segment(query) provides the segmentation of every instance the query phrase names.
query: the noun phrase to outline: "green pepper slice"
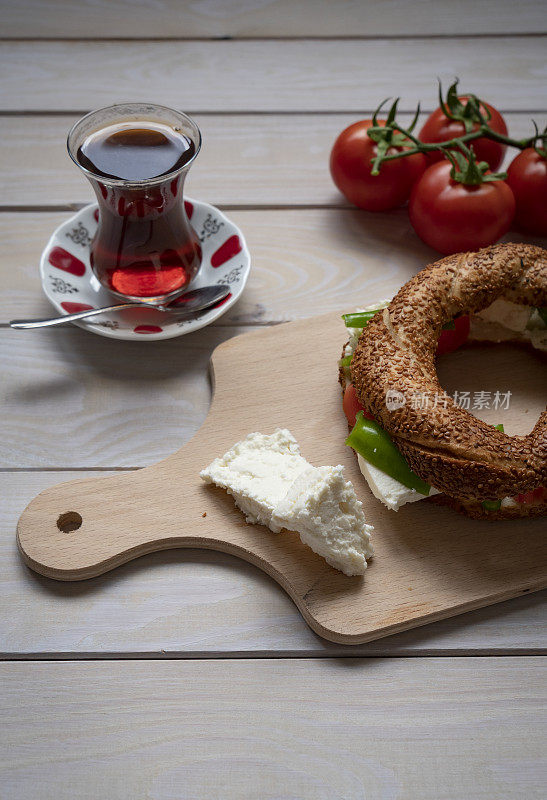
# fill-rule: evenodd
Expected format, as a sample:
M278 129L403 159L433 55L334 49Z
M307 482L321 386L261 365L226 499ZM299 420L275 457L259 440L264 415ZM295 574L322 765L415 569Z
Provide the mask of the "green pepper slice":
M483 509L487 510L488 511L496 511L500 509L501 505L501 500L496 500L498 501L483 501L481 505L482 505Z
M545 325L547 326L547 307L540 307L537 309L540 316Z
M343 371L345 377L348 382L351 382L351 367L352 355L348 355L339 360L339 366Z
M377 314L381 309L375 309L375 310L359 312L350 313L342 315L346 327L355 328L365 328L376 313Z
M352 448L371 464L409 488L414 489L421 494L428 495L431 487L414 473L385 430L373 420L365 419L362 412L358 412L355 425L344 443Z

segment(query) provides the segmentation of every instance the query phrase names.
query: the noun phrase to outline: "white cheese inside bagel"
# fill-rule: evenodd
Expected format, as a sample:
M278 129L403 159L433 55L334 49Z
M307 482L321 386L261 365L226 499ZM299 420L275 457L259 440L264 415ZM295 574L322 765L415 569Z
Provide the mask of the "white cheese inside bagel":
M530 342L535 349L547 350L547 328L537 309L508 301L503 298L499 298L486 308L470 317L470 331L469 338L476 341L502 342L516 339Z
M357 454L359 468L366 480L374 496L382 502L390 509L396 511L403 505L421 500L428 496L440 493L435 488L431 487L428 495L421 494L414 489L410 489L391 476L376 467L368 462L359 454Z

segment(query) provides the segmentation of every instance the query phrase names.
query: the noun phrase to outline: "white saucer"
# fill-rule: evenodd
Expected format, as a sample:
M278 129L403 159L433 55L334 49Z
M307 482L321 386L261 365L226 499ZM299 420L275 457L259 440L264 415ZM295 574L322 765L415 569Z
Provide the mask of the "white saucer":
M161 340L183 335L208 325L225 313L240 298L250 271L250 255L241 230L215 207L203 202L187 199L185 205L192 225L199 237L202 249L202 262L198 274L191 284L192 289L214 284L229 284L231 292L227 299L195 319L179 321L165 313L146 308L107 313L91 320L73 323L80 327L106 337L128 340ZM59 313L66 314L86 308L114 305L120 301L99 283L90 266L90 245L97 226L98 208L95 203L82 209L55 230L41 256L40 273L44 292Z

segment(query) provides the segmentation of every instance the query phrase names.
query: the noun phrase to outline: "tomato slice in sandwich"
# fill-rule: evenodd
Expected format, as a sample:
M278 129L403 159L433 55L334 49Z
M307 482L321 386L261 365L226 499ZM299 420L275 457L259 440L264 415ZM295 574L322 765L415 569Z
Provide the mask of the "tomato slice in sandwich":
M373 420L374 418L367 410L363 408L357 397L354 385L351 383L346 386L343 399L343 409L349 424L352 428L356 421L356 415L359 411L363 411L363 416L368 419Z
M436 355L438 356L455 351L466 341L469 335L470 327L470 319L468 314L454 319L453 324L442 330L438 340Z
M529 492L517 495L514 499L518 502L524 504L530 504L541 501L547 496L547 488L543 487L539 487Z

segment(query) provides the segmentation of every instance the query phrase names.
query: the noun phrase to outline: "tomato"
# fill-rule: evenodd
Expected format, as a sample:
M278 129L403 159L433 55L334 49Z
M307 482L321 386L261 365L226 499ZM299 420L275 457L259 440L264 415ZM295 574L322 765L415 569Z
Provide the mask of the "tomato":
M466 341L469 335L470 327L470 318L468 314L454 319L454 328L442 330L438 340L436 355L438 356L455 351Z
M547 498L547 487L539 487L527 493L517 495L517 496L513 499L520 503L525 504L532 504L542 502Z
M418 138L425 143L435 143L449 140L464 135L466 131L463 122L448 118L440 107L429 116L421 130ZM487 161L492 172L496 171L502 163L506 150L506 145L486 138L481 137L468 143L473 147L478 161ZM502 115L492 106L484 102L480 104L481 113L488 119L488 111L491 116L487 123L492 130L505 136L509 133ZM430 162L436 162L444 158L442 151L433 151L428 154ZM464 95L458 98L465 106L468 97ZM473 130L478 130L478 123L473 123Z
M517 155L510 165L507 172L507 182L511 188L515 197L516 204L515 225L523 231L538 235L547 235L547 159L542 156L533 148L527 148Z
M377 155L377 144L367 135L367 131L374 123L370 119L356 122L344 130L337 138L332 149L330 159L330 169L333 180L337 187L352 204L370 211L384 211L398 207L407 201L414 183L424 170L427 162L425 156L420 153L382 164L379 176L371 175L371 160ZM408 148L397 147L389 150L388 155ZM378 125L384 126L386 121L378 121Z
M409 203L409 216L415 231L425 243L444 254L473 250L492 244L509 230L515 212L515 199L509 186L503 181L486 182L479 185L465 185L452 179L450 175L452 167L448 161L441 161L430 166L414 186Z
M373 420L374 418L360 403L357 397L354 385L350 383L346 387L343 399L343 409L349 424L352 428L356 421L356 415L359 411L363 411L363 416L368 419Z

